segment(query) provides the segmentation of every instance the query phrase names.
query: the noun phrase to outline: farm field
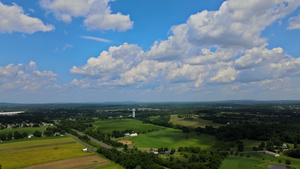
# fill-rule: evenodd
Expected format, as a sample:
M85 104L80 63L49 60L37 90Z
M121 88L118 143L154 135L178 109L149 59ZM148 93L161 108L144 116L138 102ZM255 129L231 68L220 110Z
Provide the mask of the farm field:
M97 155L92 155L90 156L86 156L73 158L62 160L45 163L44 163L23 168L24 169L35 169L46 168L65 169L72 169L76 168L85 169L95 169L99 168L114 169L123 169L123 167L110 161L100 157Z
M261 165L264 166L270 165L275 163L279 164L278 161L281 160L281 164L284 164L287 158L288 159L291 161L291 166L296 167L298 168L296 169L300 169L300 159L293 158L286 156L281 153L280 152L280 157L274 157L263 154L257 153L252 153L248 155L252 156L250 157L253 158L260 160L264 159L265 162L269 162L265 165Z
M220 169L263 169L257 165L264 163L259 160L247 158L244 158L236 156L229 156L229 157L225 159L220 167Z
M136 143L135 147L142 148L155 148L166 147L170 148L187 147L194 146L194 147L198 146L202 148L203 149L210 149L216 142L216 141L215 137L209 135L205 135L203 134L199 136L195 133L193 132L188 134L188 139L186 139L187 134L182 132L182 131L177 129L167 128L167 129L149 133L143 134L138 135L140 136L127 138L125 139L133 142Z
M244 154L244 157L236 156L230 156L223 161L221 166L220 169L237 169L241 168L250 169L270 169L266 166L271 165L285 165L286 158L287 160L288 158L291 162L291 166L297 169L300 169L300 159L291 158L283 155L281 153L280 157L274 157L267 155L259 153L251 153L247 154ZM245 157L250 154L250 158ZM277 162L281 159L281 163Z
M122 131L129 129L127 130L132 130L138 133L147 132L145 131L152 130L161 130L166 128L164 127L158 126L151 124L143 124L142 121L140 121L132 119L119 119L117 120L111 120L97 121L91 124L97 128L95 129L99 130L105 133L112 133L113 130Z
M244 151L253 151L253 147L255 146L259 146L261 143L261 141L256 140L252 140L245 139L241 140L244 144ZM237 152L237 149L236 150Z
M95 154L94 152L83 152L82 150L84 146L72 139L68 137L59 137L53 138L47 139L49 138L41 138L37 140L33 140L14 142L4 142L0 143L0 161L3 168L7 169L25 167L48 162L66 159L72 158L76 157L87 156Z
M158 116L152 116L148 118L152 121L161 117L160 115L156 115Z
M22 128L24 127L20 128L6 129L4 129L0 130L0 134L4 134L13 133L17 131L20 133L27 132L28 134L32 134L37 130L42 132L43 130L39 127L26 127Z
M200 127L205 128L205 126L214 126L212 127L217 128L223 126L225 125L223 124L214 123L208 120L206 120L199 118L190 118L192 119L184 118L179 118L178 116L174 115L172 116L171 117L171 118L169 122L173 123L175 125L180 125L188 127L195 128Z

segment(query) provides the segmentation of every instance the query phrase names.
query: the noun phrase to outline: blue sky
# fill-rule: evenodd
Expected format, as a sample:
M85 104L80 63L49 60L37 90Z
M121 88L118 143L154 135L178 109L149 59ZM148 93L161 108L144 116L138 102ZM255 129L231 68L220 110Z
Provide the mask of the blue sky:
M300 40L300 2L296 0L277 0L273 1L265 0L216 0L210 1L188 0L84 0L37 0L33 1L15 0L0 0L0 102L29 103L72 102L138 101L148 102L167 101L204 101L246 99L265 100L300 99L300 60L299 56Z

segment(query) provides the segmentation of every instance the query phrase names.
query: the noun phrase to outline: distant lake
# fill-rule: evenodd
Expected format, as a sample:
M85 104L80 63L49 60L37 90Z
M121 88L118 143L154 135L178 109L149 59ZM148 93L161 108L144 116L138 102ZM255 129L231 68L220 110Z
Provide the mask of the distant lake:
M287 166L281 165L268 165L267 167L271 169L295 169L295 168Z

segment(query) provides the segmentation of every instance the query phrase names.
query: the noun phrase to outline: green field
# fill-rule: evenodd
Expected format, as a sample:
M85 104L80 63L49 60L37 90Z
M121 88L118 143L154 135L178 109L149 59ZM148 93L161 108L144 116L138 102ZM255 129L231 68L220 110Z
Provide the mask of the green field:
M278 163L278 160L281 160L282 164L284 164L287 158L288 159L291 161L291 165L294 167L300 168L300 159L293 158L286 156L281 153L280 156L281 157L273 157L268 155L257 153L252 153L248 155L252 156L250 157L253 158L261 160L264 159L265 162L268 162L268 165L273 163Z
M244 158L236 156L230 156L223 161L221 166L220 169L263 169L257 165L263 164L264 163L259 160L247 158Z
M258 147L261 143L261 141L253 140L243 139L245 140L241 140L244 144L244 151L253 151L253 147L256 146Z
M139 133L146 132L149 130L160 130L166 128L164 127L158 126L151 124L143 124L142 121L140 121L132 119L120 119L116 120L107 120L97 121L91 124L98 130L105 133L112 133L113 130L122 131L129 129L127 130L132 130L135 132Z
M175 125L180 125L193 128L201 127L204 128L206 126L212 126L216 128L221 127L219 126L224 126L223 124L213 123L212 121L206 120L199 118L190 118L192 119L184 118L179 118L178 116L174 115L172 116L171 117L171 118L169 122L170 122Z
M188 134L184 133L180 130L176 129L168 128L167 129L149 133L145 134L140 134L139 136L126 138L126 140L132 141L137 144L134 146L141 148L156 148L165 147L172 148L185 147L194 146L194 147L198 146L202 148L203 149L210 149L216 142L215 137L209 135L205 135L203 134L199 136L195 133L193 132ZM188 136L188 139L186 139L186 136Z
M5 133L3 134L13 133L17 131L20 133L27 132L28 134L32 134L37 130L43 132L43 130L39 127L25 127L23 128L18 128L8 129L4 129L0 130L0 134L1 134Z
M286 158L287 160L288 158L291 162L291 166L297 169L300 169L300 159L292 158L286 156L281 154L280 157L274 157L260 153L250 153L248 154L244 154L244 157L236 156L230 156L223 161L221 166L220 169L238 169L242 168L249 169L270 169L266 166L271 165L285 165ZM245 157L250 154L250 158ZM277 162L281 159L281 163Z
M50 138L52 139L45 138L37 140L32 140L17 142L4 142L0 143L0 163L4 169L8 169L15 168L24 167L47 162L60 160L72 158L77 157L91 155L95 152L83 152L81 149L85 147L72 139L68 137L58 137L56 138Z
M153 116L149 117L149 121L150 119L152 121L161 117L160 115L156 115L158 116Z

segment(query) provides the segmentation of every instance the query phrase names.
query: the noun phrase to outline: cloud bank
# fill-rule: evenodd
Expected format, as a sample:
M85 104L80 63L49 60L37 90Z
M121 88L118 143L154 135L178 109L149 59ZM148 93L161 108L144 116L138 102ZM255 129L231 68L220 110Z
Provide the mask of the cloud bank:
M14 90L33 91L37 91L38 89L55 88L60 88L60 86L56 84L55 83L57 75L57 74L54 73L50 71L39 71L35 62L31 61L28 65L20 64L16 65L12 64L7 65L4 67L0 67L0 90Z
M130 44L124 43L123 45L110 47L108 51L103 51L97 58L91 57L84 66L75 66L69 71L74 74L79 75L84 79L79 81L75 78L74 84L87 84L94 87L105 86L133 86L137 88L146 88L159 90L164 89L174 90L174 88L185 91L190 90L202 90L210 86L219 85L232 85L231 90L260 85L264 86L271 90L278 89L279 83L283 84L290 79L300 75L300 59L290 56L280 47L269 49L267 39L260 34L266 27L275 22L286 17L300 6L300 1L296 0L276 0L272 1L266 0L228 0L223 3L218 11L203 11L190 16L186 22L180 25L173 26L171 29L172 35L167 40L159 41L155 41L149 50L144 50L136 44ZM296 29L299 16L291 19L289 29ZM82 15L80 11L77 15L74 14L69 16Z

